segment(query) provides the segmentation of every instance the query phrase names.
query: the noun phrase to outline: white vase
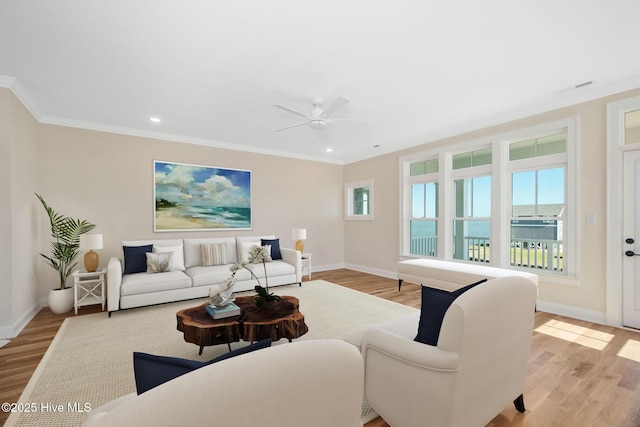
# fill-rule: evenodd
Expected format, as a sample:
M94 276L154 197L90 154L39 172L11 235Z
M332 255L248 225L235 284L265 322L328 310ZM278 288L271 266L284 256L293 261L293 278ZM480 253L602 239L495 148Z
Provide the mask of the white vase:
M57 289L50 290L48 298L48 304L51 311L56 314L60 314L68 312L73 308L74 302L74 293L72 287L67 287L69 288L61 289L57 288Z

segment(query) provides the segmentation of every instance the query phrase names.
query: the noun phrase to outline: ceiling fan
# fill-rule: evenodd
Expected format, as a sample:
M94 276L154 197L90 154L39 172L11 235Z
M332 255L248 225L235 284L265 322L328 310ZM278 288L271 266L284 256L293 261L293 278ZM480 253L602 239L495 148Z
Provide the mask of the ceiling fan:
M325 108L322 108L322 103L320 99L313 99L312 104L313 108L309 114L305 114L295 109L283 105L277 104L272 106L305 118L306 121L299 123L274 130L274 132L277 132L303 126L308 126L315 130L323 130L329 122L330 123L340 121L364 121L359 119L335 118L330 118L331 115L345 106L351 101L344 96L340 96Z

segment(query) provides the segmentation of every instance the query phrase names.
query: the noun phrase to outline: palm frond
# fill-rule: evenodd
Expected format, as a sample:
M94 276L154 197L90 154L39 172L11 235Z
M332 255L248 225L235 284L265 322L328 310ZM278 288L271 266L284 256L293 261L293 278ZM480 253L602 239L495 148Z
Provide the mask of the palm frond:
M37 192L36 195L42 204L50 220L51 234L55 240L51 242L51 256L40 253L47 263L59 273L60 279L60 286L64 289L66 280L78 263L73 262L79 251L79 246L80 236L94 229L97 226L85 220L75 219L55 212Z

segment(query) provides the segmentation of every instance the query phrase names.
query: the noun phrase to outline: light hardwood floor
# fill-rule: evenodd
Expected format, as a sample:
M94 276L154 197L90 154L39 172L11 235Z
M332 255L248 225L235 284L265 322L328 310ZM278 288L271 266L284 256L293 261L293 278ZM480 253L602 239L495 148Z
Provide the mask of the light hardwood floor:
M538 312L536 316L536 331L533 336L525 396L526 414L520 414L510 405L487 425L491 427L518 426L536 427L553 426L615 426L636 427L640 425L640 332L609 327ZM45 308L26 326L19 336L0 349L0 402L16 402L24 389L64 319L74 314L55 315ZM321 279L414 307L420 308L420 287L406 282L398 293L396 281L350 270L341 269L313 274L313 279ZM389 426L380 417L364 427L384 427ZM81 307L80 314L99 312L99 306ZM0 422L4 424L9 414L0 412Z

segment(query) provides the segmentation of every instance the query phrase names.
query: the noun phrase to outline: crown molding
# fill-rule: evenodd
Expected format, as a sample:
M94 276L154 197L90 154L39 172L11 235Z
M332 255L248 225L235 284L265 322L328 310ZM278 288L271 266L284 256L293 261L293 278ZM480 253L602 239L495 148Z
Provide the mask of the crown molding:
M0 87L4 87L10 89L13 93L27 109L37 121L41 122L42 115L39 110L32 101L28 93L16 78L0 75Z
M250 146L230 143L202 138L198 138L166 133L108 125L92 122L74 120L52 116L45 116L39 119L39 123L103 132L132 136L159 140L218 148L252 153L256 154L267 155L325 163L344 164L339 161L311 156L302 155L276 150L271 150Z
M147 138L173 142L205 146L247 152L264 155L268 155L317 162L337 164L343 165L342 161L296 154L282 151L264 149L256 147L219 141L144 130L116 126L44 115L35 106L27 92L16 78L0 75L0 87L9 88L39 123L117 134Z

